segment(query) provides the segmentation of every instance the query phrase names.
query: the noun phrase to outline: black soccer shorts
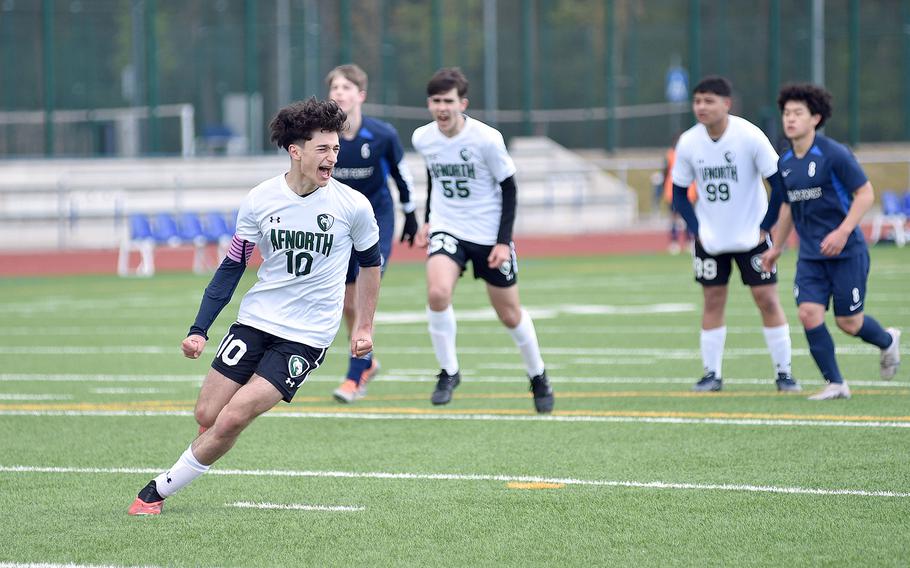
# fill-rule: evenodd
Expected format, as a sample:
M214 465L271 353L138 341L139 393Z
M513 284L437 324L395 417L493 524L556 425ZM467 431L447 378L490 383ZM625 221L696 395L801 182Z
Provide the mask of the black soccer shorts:
M762 271L761 256L770 247L770 243L767 239L750 251L726 253L712 255L706 252L697 238L695 244L695 254L693 260L695 280L705 286L719 286L728 284L731 274L733 261L737 264L743 284L751 287L777 283L776 266L769 272Z
M514 243L510 243L511 254L509 259L496 268L489 268L487 259L494 246L490 245L483 245L462 240L444 232L435 232L431 234L428 250L428 257L440 254L447 256L456 262L460 267L463 275L468 261L472 263L474 278L483 280L493 286L503 288L514 286L517 282L517 257L515 251Z
M322 363L329 348L318 348L287 340L249 326L235 322L231 327L219 346L212 363L212 368L234 381L242 385L247 383L254 373L268 380L282 395L285 402L290 402L297 391L312 371Z

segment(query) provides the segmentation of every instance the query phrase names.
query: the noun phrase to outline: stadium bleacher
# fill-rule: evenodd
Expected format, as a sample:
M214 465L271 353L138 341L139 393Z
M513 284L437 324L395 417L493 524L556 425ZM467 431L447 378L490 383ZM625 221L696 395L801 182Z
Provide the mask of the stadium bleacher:
M225 254L233 232L233 220L229 223L226 217L237 214L211 211L200 214L188 212L181 213L176 217L168 213L160 212L152 216L140 213L129 214L128 234L121 242L119 250L117 271L120 276L152 276L155 272L155 264L154 255L156 247L165 247L192 246L194 250L192 268L195 273L203 273L214 269L219 261ZM134 267L130 267L130 257L133 252L139 252L139 263ZM215 246L215 253L210 252L210 244Z

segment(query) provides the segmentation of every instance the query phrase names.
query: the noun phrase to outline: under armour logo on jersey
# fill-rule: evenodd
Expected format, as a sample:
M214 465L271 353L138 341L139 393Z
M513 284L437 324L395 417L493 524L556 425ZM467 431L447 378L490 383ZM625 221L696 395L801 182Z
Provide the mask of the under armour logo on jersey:
M280 216L270 216L269 220L273 223L280 223Z
M809 177L813 177L815 175L816 171L816 163L813 161L809 163L808 170L808 175Z
M790 174L791 170L792 169L786 169L781 172L782 177L785 178Z
M370 147L368 143L364 143L361 147L360 153L362 158L364 159L368 159L371 155L371 151Z
M727 163L732 164L735 159L735 155L732 151L728 151L724 153L724 157L727 162Z
M317 223L322 230L323 231L327 231L333 226L334 222L334 217L329 214L324 213L317 216Z

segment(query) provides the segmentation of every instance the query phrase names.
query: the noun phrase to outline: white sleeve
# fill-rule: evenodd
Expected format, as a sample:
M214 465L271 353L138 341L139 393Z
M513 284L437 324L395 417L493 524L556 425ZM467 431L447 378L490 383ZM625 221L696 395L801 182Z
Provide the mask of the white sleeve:
M490 171L499 184L516 173L516 167L506 148L502 135L498 131L494 131L483 148L483 157Z
M680 141L676 147L674 164L671 174L673 184L682 187L689 187L695 180L695 174L685 145Z
M777 165L779 157L765 134L755 126L753 138L754 142L754 161L758 170L761 174L763 178L767 178L774 174L778 169Z
M240 205L236 222L235 235L240 239L257 244L262 234L259 226L258 219L254 211L252 193L249 193Z
M379 242L379 231L378 226L372 206L365 196L359 195L362 198L356 200L353 218L351 224L351 237L354 247L358 251L365 251Z

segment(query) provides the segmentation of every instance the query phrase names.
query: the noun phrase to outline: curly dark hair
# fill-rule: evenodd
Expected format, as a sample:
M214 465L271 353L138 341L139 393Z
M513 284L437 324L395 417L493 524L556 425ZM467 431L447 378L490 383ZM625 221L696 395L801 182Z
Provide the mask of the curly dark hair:
M459 67L451 67L439 69L433 76L428 83L427 88L427 95L431 97L440 94L449 92L453 88L457 89L457 93L460 98L464 98L468 91L469 83Z
M281 108L269 124L271 142L286 150L292 144L311 140L314 131L333 132L341 133L345 126L347 116L333 100L317 100L314 96L304 101L298 101Z
M802 102L806 104L811 114L820 116L821 118L818 124L815 126L816 130L823 127L825 123L832 115L832 97L831 93L822 87L809 83L802 83L798 84L787 84L781 90L778 97L777 102L780 111L782 112L787 102L792 101Z

